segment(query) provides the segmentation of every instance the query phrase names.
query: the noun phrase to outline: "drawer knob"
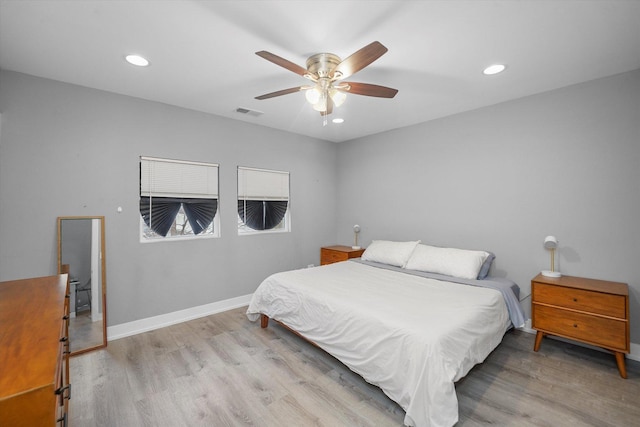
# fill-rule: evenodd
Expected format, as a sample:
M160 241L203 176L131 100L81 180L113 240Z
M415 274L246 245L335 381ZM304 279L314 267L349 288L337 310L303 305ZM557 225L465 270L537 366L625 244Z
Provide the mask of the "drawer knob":
M574 324L573 327L576 328L579 326L576 324Z
M576 302L579 300L577 298L573 298L573 301Z

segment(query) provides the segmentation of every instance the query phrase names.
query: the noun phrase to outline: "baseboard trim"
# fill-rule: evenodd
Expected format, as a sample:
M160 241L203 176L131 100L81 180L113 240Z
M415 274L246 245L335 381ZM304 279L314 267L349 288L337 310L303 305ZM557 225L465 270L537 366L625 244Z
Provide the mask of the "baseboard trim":
M640 361L640 344L630 343L630 353L625 355L628 359L636 361ZM573 341L567 340L557 337L552 337L554 338L574 344L601 351L608 351L594 346ZM519 329L525 332L535 334L537 331L531 328L531 319L529 319L525 322L525 326Z
M184 322L248 305L253 294L250 294L225 300L164 314L121 324L107 327L107 340L111 341L145 332L154 330Z

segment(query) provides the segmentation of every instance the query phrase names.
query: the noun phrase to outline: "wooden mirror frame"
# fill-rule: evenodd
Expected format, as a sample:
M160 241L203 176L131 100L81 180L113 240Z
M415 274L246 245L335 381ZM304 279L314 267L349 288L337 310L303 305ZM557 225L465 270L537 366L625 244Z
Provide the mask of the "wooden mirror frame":
M102 343L95 346L84 348L71 352L70 355L73 356L101 348L107 347L107 338L106 325L107 321L106 310L106 262L105 239L105 216L66 216L57 218L58 254L57 260L58 268L58 274L62 274L62 224L64 220L92 220L96 219L100 220L100 242L101 286L102 316L103 320L102 335ZM70 342L74 338L70 336Z

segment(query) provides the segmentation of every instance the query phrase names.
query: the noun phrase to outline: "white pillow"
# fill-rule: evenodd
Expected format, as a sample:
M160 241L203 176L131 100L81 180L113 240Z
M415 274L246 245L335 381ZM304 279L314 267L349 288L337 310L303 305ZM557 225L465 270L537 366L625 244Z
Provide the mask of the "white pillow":
M374 240L365 250L361 257L362 260L377 262L400 267L404 267L411 255L413 251L420 242L421 241L415 241L399 242L380 240Z
M483 251L478 251L450 248L443 248L419 244L416 248L406 264L405 268L415 270L430 272L468 279L476 279L481 268L490 253Z

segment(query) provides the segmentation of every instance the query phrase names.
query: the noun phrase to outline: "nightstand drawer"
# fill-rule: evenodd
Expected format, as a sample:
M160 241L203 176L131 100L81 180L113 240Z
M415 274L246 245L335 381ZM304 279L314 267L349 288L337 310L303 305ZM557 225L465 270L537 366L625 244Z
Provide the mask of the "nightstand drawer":
M540 303L549 304L586 312L624 319L626 318L626 300L624 296L570 288L560 286L534 283L533 292L533 301Z
M348 260L348 255L347 253L328 250L322 250L321 253L321 264L328 264Z
M357 249L353 249L352 247L340 245L336 245L334 246L322 247L320 257L321 265L325 265L348 260L354 258L360 257L365 250L361 248Z
M570 311L559 308L550 307L541 305L534 305L534 323L533 328L553 334L582 341L604 347L612 349L626 350L626 322L622 320L618 320L594 316Z

